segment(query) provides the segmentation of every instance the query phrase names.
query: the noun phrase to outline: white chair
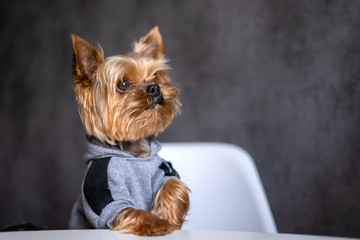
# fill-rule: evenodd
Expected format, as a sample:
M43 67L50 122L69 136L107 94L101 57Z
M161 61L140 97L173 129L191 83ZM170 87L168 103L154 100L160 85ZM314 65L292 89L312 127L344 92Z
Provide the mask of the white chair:
M218 230L241 231L260 232L277 233L277 229L259 176L255 165L249 154L241 148L234 145L222 143L164 143L159 155L165 159L172 162L173 166L179 173L182 181L186 183L191 190L190 197L190 211L183 229L190 230Z

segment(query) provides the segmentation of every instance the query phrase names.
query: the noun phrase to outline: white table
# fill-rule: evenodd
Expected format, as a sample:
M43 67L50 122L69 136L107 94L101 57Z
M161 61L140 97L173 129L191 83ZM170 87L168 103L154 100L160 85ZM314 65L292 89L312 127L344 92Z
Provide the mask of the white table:
M166 236L150 237L140 237L120 232L115 232L107 230L53 230L49 231L38 231L16 232L0 232L0 240L150 240L215 240L288 240L349 240L349 238L328 237L304 235L286 234L276 234L258 233L242 232L220 231L192 231L184 230L176 231Z

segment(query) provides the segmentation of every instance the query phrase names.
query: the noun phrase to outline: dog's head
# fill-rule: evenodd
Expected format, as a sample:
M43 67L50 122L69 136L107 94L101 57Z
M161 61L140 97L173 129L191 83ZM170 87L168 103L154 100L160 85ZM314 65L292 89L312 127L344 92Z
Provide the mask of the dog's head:
M114 144L118 141L133 141L150 136L155 136L170 124L175 114L180 111L180 102L178 98L178 89L171 83L167 72L169 68L164 57L162 39L159 31L156 26L145 36L141 38L139 42L134 42L132 51L126 55L120 55L104 58L101 47L94 47L76 35L72 35L73 49L74 53L73 66L74 89L79 108L82 121L88 134L110 144Z

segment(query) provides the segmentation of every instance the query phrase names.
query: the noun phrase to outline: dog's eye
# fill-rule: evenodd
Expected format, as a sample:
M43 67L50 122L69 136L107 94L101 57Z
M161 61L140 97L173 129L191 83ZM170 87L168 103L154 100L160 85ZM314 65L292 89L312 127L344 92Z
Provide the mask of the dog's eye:
M126 92L129 88L131 84L131 83L129 80L125 79L121 80L123 81L119 81L118 86L118 91L121 92Z

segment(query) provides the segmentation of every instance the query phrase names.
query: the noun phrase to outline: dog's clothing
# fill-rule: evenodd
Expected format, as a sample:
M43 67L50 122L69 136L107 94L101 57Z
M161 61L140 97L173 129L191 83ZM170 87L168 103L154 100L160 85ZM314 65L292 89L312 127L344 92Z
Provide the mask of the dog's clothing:
M98 141L87 141L88 151L84 158L88 161L88 166L82 186L82 190L80 195L73 208L70 221L70 228L76 229L83 228L111 228L110 224L117 213L124 209L130 207L150 211L152 202L158 191L168 178L173 177L179 177L178 173L173 169L170 162L166 162L156 154L161 150L161 145L155 138L150 139L151 152L150 156L146 158L137 158L122 150L121 148L103 144Z

